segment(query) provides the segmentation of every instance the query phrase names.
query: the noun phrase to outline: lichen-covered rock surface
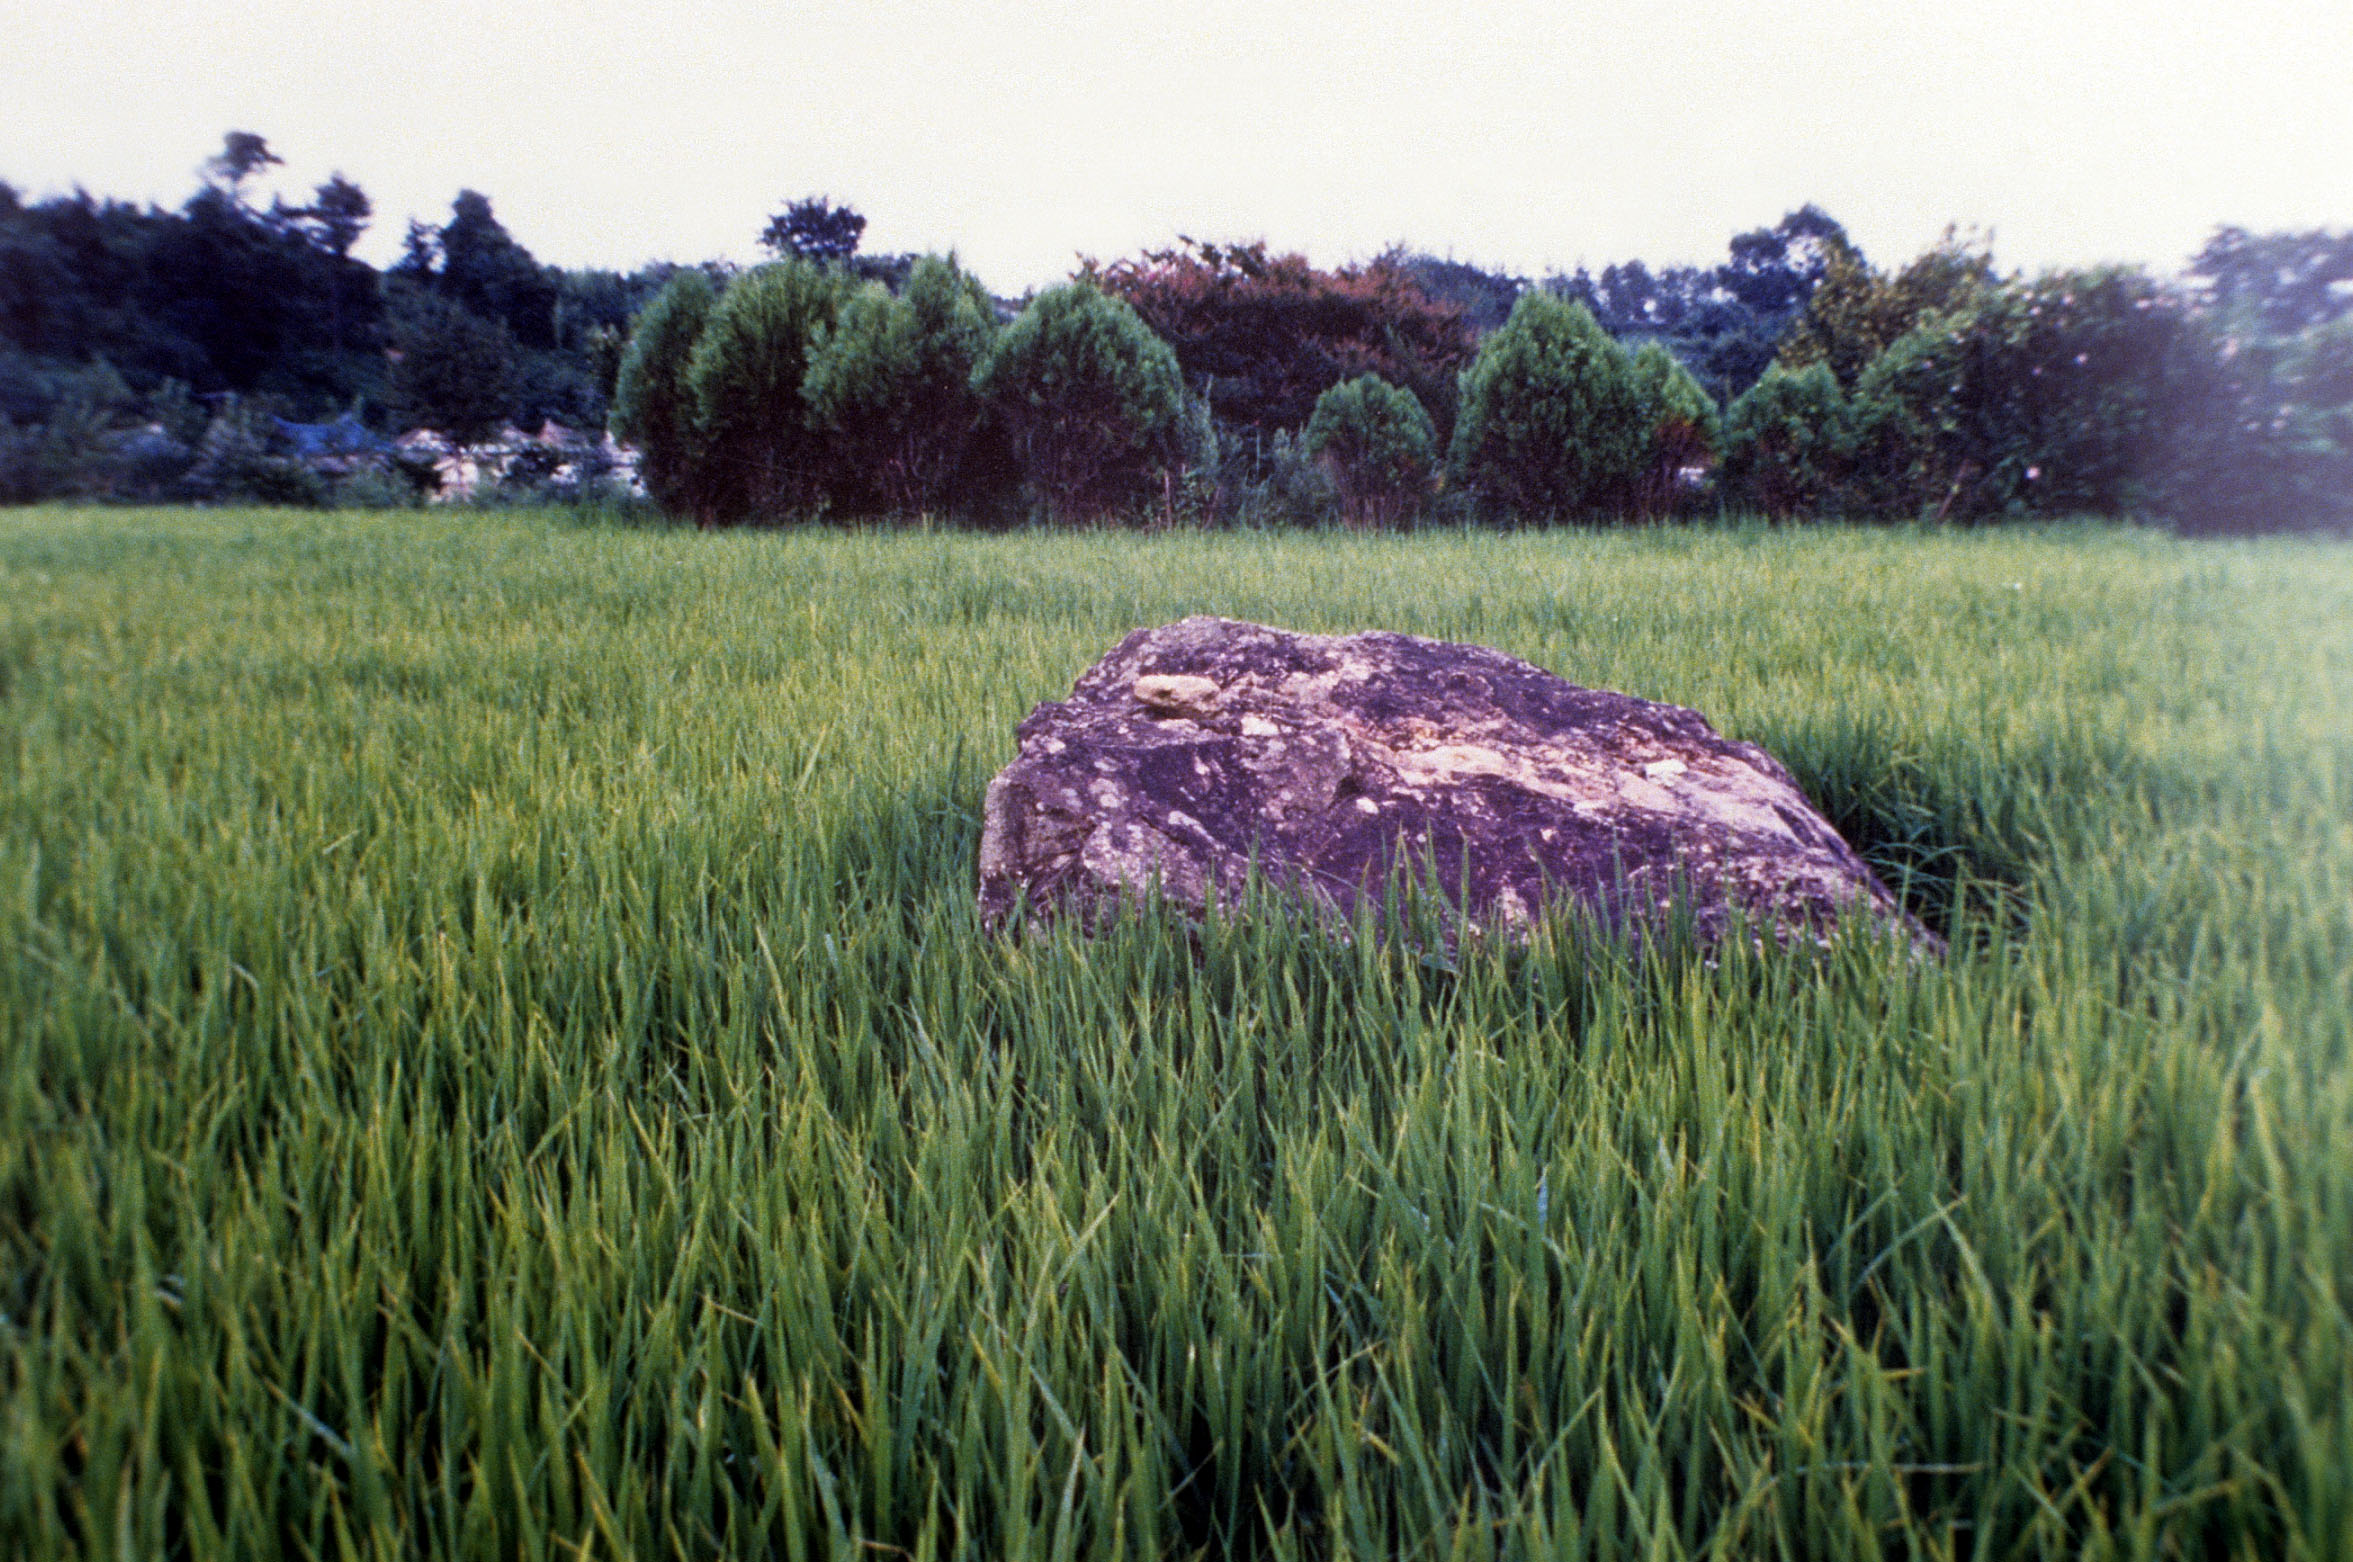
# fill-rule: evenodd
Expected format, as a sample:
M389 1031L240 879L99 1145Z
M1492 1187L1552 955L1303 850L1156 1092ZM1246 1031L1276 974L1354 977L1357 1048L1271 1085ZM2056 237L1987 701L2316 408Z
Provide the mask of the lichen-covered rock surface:
M1575 685L1495 650L1379 631L1335 638L1198 616L1131 635L1079 679L1069 700L1041 704L1019 727L1019 755L989 786L980 859L979 906L996 923L1024 900L1038 912L1094 914L1151 886L1190 911L1236 902L1251 867L1341 920L1384 891L1393 869L1434 881L1483 927L1524 924L1554 897L1572 895L1616 929L1656 925L1683 898L1703 938L1719 936L1734 910L1781 939L1817 939L1851 910L1897 925L1924 947L1935 944L1805 798L1783 766L1759 747L1723 738L1695 711Z

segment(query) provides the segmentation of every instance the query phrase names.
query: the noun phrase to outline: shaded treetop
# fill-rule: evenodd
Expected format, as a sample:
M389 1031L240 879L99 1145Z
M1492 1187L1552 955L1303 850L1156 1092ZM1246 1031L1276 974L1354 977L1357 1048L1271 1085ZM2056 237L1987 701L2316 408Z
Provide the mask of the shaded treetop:
M813 195L792 203L771 217L758 242L779 259L798 258L824 263L846 263L858 250L868 220L849 205L834 206L827 196Z
M1318 270L1298 253L1271 255L1264 241L1220 246L1180 236L1180 246L1105 265L1087 260L1081 274L1128 304L1174 348L1189 384L1208 398L1218 417L1268 432L1302 427L1324 389L1369 372L1410 390L1450 426L1456 374L1471 361L1474 343L1459 308L1431 299L1409 271L1391 256L1332 271Z

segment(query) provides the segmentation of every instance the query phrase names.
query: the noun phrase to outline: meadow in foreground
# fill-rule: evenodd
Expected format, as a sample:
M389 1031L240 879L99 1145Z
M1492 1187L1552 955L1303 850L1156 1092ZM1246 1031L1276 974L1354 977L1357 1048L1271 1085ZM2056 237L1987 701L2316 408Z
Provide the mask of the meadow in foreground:
M0 514L0 1552L12 1556L948 1556L2339 1557L2353 1554L2353 548L2193 543L2099 527L1974 534L1733 530L1404 537L701 535L508 518L44 510ZM1592 947L1565 925L1514 948L1330 942L1286 918L991 940L971 910L979 794L1021 718L1131 628L1205 610L1328 632L1381 626L1498 646L1581 682L1687 704L1783 757L1815 799L1954 942L1935 964L1852 940L1824 959Z

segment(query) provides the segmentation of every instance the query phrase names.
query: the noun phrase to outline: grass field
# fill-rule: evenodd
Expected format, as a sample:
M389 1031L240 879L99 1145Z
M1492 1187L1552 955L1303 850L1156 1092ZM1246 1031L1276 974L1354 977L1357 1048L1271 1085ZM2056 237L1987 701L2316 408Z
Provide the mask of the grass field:
M519 517L38 510L0 513L0 1556L169 1557L2339 1557L2353 1555L2353 546L2190 543L2109 527L1977 533L1723 530L1404 537L703 535ZM970 907L980 794L1020 719L1131 628L1201 610L1326 631L1382 626L1503 647L1579 681L1687 704L1772 751L1955 943L1939 964L1852 942L1819 959L1594 948L1566 928L1448 959L1397 940L1335 945L1283 918L991 941Z

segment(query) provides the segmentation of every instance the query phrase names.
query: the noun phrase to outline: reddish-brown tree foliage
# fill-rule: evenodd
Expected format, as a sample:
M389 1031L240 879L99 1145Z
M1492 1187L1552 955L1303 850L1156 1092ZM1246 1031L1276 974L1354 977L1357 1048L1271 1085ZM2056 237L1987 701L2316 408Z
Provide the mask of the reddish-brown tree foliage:
M1316 270L1301 254L1269 255L1264 241L1221 246L1180 237L1180 246L1105 265L1086 260L1082 271L1104 291L1127 301L1174 349L1189 386L1207 396L1218 419L1268 432L1302 427L1324 389L1369 372L1413 391L1445 432L1452 424L1456 376L1475 354L1474 338L1457 307L1430 299L1408 272L1384 259L1331 271Z

